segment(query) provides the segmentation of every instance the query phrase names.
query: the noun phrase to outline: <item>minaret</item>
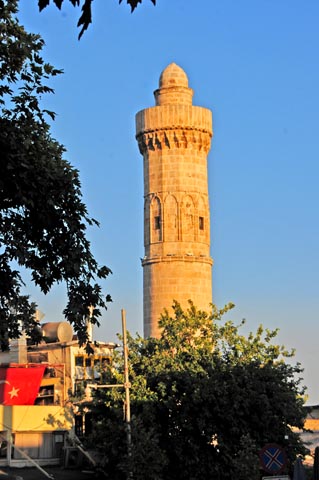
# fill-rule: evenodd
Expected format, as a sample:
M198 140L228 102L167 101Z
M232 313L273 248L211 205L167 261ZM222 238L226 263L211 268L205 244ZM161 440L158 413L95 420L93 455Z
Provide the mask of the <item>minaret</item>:
M199 309L207 311L212 300L212 260L210 256L210 223L207 170L207 156L210 148L212 133L212 115L210 110L192 105L193 90L188 87L188 78L182 68L172 62L161 74L158 88L154 93L156 106L139 111L136 116L136 136L141 154L144 160L144 239L145 255L142 261L143 271L144 321L144 337L159 336L158 321L164 308L170 309L175 299L186 309L190 298Z

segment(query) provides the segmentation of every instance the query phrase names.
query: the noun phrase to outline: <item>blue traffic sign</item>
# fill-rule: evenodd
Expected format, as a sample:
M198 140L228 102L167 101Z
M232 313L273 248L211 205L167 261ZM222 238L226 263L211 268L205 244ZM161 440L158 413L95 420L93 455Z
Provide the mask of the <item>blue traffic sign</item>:
M266 444L262 449L259 454L261 464L263 469L268 473L274 474L278 474L282 472L285 467L287 463L287 459L286 454L283 448L276 444Z

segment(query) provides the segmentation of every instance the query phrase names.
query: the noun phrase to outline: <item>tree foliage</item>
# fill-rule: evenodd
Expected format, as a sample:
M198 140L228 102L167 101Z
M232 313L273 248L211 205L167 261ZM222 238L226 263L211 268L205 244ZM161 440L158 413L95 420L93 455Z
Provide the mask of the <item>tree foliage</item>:
M54 91L45 82L62 72L43 60L41 53L44 43L41 37L27 32L17 19L17 0L0 0L0 292L0 341L2 349L8 347L8 338L17 338L22 324L29 335L36 335L35 306L21 291L23 283L19 267L25 267L30 270L33 282L46 294L55 283L67 282L68 302L64 312L68 321L72 323L82 343L87 341L85 322L91 306L91 323L98 323L98 319L110 296L104 297L96 279L106 278L110 271L107 267L99 266L91 252L90 244L86 237L87 226L99 224L90 217L82 200L81 188L78 171L63 158L64 147L51 137L46 117L54 118L54 113L41 107L41 96Z
M127 458L123 424L121 420L123 401L123 394L119 389L97 390L93 409L95 417L94 437L105 453L107 478L119 479L124 478L126 469L133 471L133 477L139 479L194 480L206 478L221 479L260 479L258 452L267 443L277 443L286 448L291 463L298 454L304 454L305 450L294 427L302 428L304 420L303 399L304 389L300 383L301 365L289 365L285 359L293 354L283 347L272 344L277 332L265 330L261 325L255 334L242 335L240 331L242 325L236 326L230 321L223 321L222 317L233 305L229 305L220 311L213 306L211 313L199 312L192 303L185 312L178 303L174 303L174 315L170 316L167 310L160 319L161 335L159 339L129 336L129 350L131 393L132 433L132 456ZM102 380L108 383L123 383L122 364L119 357L119 364Z
M79 7L81 3L81 10L82 12L78 21L77 26L82 28L79 34L79 40L92 21L92 14L91 5L93 0L82 0L82 4L79 0L69 0L74 7ZM135 10L139 3L142 3L142 0L126 0L128 5L131 7L131 13ZM38 0L39 11L41 11L50 4L50 0ZM64 0L53 0L53 2L60 10ZM150 0L155 6L156 4L156 0ZM121 4L123 0L119 0L119 4Z

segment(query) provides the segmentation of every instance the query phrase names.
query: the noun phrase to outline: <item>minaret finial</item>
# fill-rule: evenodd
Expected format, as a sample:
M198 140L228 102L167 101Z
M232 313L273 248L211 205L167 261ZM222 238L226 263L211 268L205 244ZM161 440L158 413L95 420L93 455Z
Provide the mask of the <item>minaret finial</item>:
M159 81L159 88L154 93L157 106L168 104L185 104L190 105L192 104L193 90L188 87L188 77L182 68L175 63L171 63L161 73Z

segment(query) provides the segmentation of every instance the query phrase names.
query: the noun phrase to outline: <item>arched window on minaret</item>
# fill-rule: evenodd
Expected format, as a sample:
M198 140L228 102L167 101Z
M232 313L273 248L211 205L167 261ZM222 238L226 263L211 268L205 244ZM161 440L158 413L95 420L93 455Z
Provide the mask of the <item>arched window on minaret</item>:
M144 246L149 245L150 243L150 206L151 204L150 199L151 198L147 197L144 202Z
M195 220L194 216L195 212L194 203L192 197L187 195L183 198L182 207L182 240L185 241L190 241L190 242L194 241L195 233L194 227L195 225L194 220Z
M151 241L152 243L162 241L162 211L160 199L156 196L152 199L151 208Z
M209 219L208 218L208 206L203 197L199 197L198 204L197 213L198 211L197 228L197 232L198 240L201 241L207 241L207 234L209 226L208 223Z
M170 194L165 198L164 209L164 236L165 241L178 241L178 207L176 198Z

